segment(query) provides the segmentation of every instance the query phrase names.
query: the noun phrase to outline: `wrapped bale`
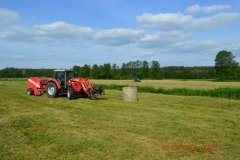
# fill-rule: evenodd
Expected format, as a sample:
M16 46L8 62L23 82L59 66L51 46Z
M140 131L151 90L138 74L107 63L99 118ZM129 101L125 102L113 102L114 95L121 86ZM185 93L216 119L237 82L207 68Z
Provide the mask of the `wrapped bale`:
M123 100L126 101L130 102L134 102L138 101L137 88L138 87L123 87Z

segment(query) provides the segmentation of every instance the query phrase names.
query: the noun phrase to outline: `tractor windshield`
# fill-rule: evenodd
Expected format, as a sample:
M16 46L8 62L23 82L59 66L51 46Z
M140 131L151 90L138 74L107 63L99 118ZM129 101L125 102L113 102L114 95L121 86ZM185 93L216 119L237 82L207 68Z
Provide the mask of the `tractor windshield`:
M59 80L64 80L65 74L64 76L64 72L55 72L54 77L55 78Z
M67 79L71 79L74 78L74 72L70 71L68 71L67 74Z

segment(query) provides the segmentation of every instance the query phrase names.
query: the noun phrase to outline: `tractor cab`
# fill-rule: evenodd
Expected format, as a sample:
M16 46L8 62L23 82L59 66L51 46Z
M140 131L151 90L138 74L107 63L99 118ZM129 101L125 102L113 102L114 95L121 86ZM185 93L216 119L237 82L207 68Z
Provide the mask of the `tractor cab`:
M74 72L71 70L54 70L54 78L59 81L59 82L63 88L67 88L67 84L68 80L74 78Z

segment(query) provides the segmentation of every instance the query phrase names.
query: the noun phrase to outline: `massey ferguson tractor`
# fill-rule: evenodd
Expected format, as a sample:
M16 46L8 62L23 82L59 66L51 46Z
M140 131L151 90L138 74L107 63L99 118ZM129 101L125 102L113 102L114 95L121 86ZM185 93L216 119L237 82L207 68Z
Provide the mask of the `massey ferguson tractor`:
M42 77L30 77L28 80L28 87L27 91L28 95L33 95L38 96L44 94L42 93L46 93L48 97L52 98L63 95L67 95L68 99L72 100L78 96L82 96L91 98L95 98L96 95L100 95L104 94L104 90L102 88L98 88L94 87L91 81L87 78L74 78L74 72L71 70L54 70L54 78Z

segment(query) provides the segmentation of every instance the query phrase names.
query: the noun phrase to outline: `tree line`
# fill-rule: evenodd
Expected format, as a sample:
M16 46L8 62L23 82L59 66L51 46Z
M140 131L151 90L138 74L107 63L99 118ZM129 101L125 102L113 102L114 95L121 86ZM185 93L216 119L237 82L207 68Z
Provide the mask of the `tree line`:
M79 77L90 77L96 79L131 79L134 77L139 77L145 79L151 78L152 79L160 79L164 78L163 76L163 72L158 61L151 61L151 62L136 60L138 61L131 61L127 63L123 63L120 68L118 65L114 64L107 63L102 65L99 65L95 64L91 66L86 64L81 67L79 66L73 66L73 71L77 73Z
M227 51L221 51L216 55L215 62L215 66L197 66L193 67L175 66L160 67L160 63L157 61L142 61L138 60L134 61L130 61L119 66L115 64L106 63L102 65L96 65L98 64L90 65L86 64L82 66L75 65L71 69L77 74L76 77L87 77L95 79L133 79L134 77L138 77L142 79L215 79L220 81L227 80L240 80L240 69L239 65L235 60L235 58L231 52ZM8 68L4 69L0 70L0 78L25 78L33 76L43 76L52 77L55 69L30 69Z
M165 79L163 78L172 79L212 79L215 75L215 71L214 67L190 67L178 66L160 67L159 61L151 61L151 62L136 60L138 61L131 61L127 63L122 63L121 67L115 64L108 63L101 65L93 64L95 65L90 65L86 64L82 66L75 65L71 68L76 74L77 77L89 77L95 79L133 79L134 77L138 77L142 79ZM43 76L52 77L54 73L54 69L30 69L7 68L0 70L0 78L25 78L33 76Z

